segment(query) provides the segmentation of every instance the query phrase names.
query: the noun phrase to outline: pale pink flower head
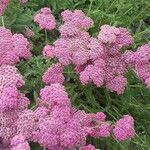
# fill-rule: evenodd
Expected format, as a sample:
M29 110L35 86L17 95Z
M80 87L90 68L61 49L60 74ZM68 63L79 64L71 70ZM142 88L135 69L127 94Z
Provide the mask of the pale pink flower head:
M113 132L115 136L115 138L119 140L120 141L128 140L129 139L134 137L135 135L134 125L134 121L133 117L132 117L129 115L124 115L123 118L122 118L116 122L115 129L114 127Z
M16 135L16 136L12 138L11 142L11 146L15 147L16 146L20 144L25 142L26 139L23 135L19 134L20 135Z
M41 30L42 29L53 30L56 26L56 22L55 18L52 14L51 9L47 7L43 8L42 8L38 14L34 17L34 22L38 23Z
M124 47L129 46L133 43L133 39L131 35L130 34L127 29L123 28L119 28L108 25L103 25L103 27L102 25L100 29L102 30L99 33L98 38L102 43L109 44L115 44L120 48Z
M43 52L43 56L44 56L51 59L52 58L54 57L54 51L53 53L54 49L54 46L48 45L48 44L44 47Z
M89 17L86 16L82 10L76 10L72 11L68 10L65 10L65 11L61 13L61 17L62 15L63 20L66 24L68 22L72 23L77 27L81 29L88 29L93 26L93 20Z
M11 149L13 150L30 150L30 147L28 142L24 142L24 143L19 144L16 146Z
M92 145L90 143L89 145L82 147L79 148L79 150L99 150L97 149Z

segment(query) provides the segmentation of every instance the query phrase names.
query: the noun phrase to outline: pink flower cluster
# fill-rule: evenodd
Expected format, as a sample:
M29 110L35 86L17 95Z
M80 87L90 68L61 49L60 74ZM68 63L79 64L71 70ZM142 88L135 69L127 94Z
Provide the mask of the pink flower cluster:
M107 137L111 135L113 131L113 126L106 122L106 115L101 112L94 114L92 113L88 114L83 111L77 110L71 106L70 100L67 93L62 85L57 83L58 84L51 84L51 86L47 86L41 90L40 94L41 98L39 105L35 111L27 110L22 113L19 117L17 124L18 134L22 134L27 140L39 143L41 146L50 150L62 149L62 150L66 149L70 150L76 147L77 148L82 147L86 145L86 140L87 136L91 136L95 138ZM133 126L133 121L132 124L132 129L123 127L126 125L122 123L121 127L124 128L127 136L124 140L129 138L133 138L134 134L135 134ZM87 148L93 148L95 147L89 146ZM130 121L129 123L128 125L130 125ZM119 131L122 132L124 131Z
M56 27L56 23L55 18L52 14L51 9L47 7L43 8L42 8L38 14L34 17L34 22L38 23L41 30L42 29L52 30Z
M114 129L113 130L115 136L118 140L122 141L126 140L130 138L133 138L135 134L134 127L134 120L131 116L127 115L124 115L123 118L118 121L117 122Z
M97 138L110 136L113 132L113 126L106 121L106 115L101 112L95 114L91 113L89 114L83 111L78 110L71 106L71 103L67 93L66 92L64 87L60 84L52 84L41 89L40 93L41 99L37 108L33 110L28 109L29 101L24 95L20 93L19 89L24 83L22 76L18 73L16 67L5 65L0 66L0 80L1 84L0 89L0 130L0 149L7 150L5 149L18 150L30 150L30 145L29 147L28 141L32 141L38 143L43 147L50 150L54 150L58 149L62 150L66 149L70 150L74 148L80 148L90 150L96 150L93 146L89 145L85 148L87 136L91 136ZM132 117L128 116L121 119L124 121L118 121L116 126L114 129L114 133L118 140L125 140L129 138L133 138L135 133L134 128L134 123ZM122 133L125 137L122 139ZM119 130L119 128L123 129L125 130Z
M2 16L3 15L5 10L9 4L10 0L1 0L0 3L0 16Z
M0 140L0 149L7 150L7 149L10 150L11 148L10 142L12 138L16 135L17 131L17 125L16 123L20 114L27 108L29 104L29 100L18 90L24 83L23 77L20 75L15 67L7 65L2 65L0 68ZM14 148L13 148L13 150L18 150Z
M126 62L132 66L135 70L135 73L136 71L138 77L143 80L148 87L150 87L150 41L149 43L142 46L137 49L138 50L134 52L132 51L127 51L124 55Z
M54 45L48 45L44 48L43 52L44 56L50 58L54 58L54 57L58 58L59 62L64 66L71 64L71 63L75 65L75 71L79 74L80 78L82 84L87 84L92 81L96 86L101 87L105 83L107 88L112 92L116 92L119 94L123 94L125 87L127 84L127 80L125 76L127 69L127 65L125 61L124 57L120 50L122 48L129 46L133 43L133 39L129 32L124 28L120 28L114 27L107 25L103 25L99 33L98 38L95 38L89 35L89 34L86 30L93 26L93 22L90 17L86 17L84 13L80 10L75 10L74 12L67 10L61 13L63 18L64 24L60 26L59 30L60 32L60 38L54 42ZM54 75L56 79L55 72L51 72L50 79ZM49 70L55 70L50 67ZM63 83L58 80L57 83ZM47 83L48 84L52 83L55 81ZM54 66L51 67L54 68ZM48 81L48 75L47 78Z
M21 58L28 59L31 57L30 46L30 44L26 38L21 34L12 34L10 30L3 27L0 27L0 59L1 57L0 61L0 65L7 64L7 65L11 65L15 64L19 62Z

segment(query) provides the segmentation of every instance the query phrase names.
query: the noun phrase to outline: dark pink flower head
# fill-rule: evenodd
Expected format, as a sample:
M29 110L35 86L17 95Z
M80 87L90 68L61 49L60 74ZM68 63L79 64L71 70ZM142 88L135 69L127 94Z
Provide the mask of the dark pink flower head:
M63 83L65 79L63 75L63 67L60 63L56 63L58 64L55 64L49 67L47 71L44 73L43 77L42 77L44 82L49 85L51 84L58 83L63 84Z
M30 44L26 38L21 34L16 34L12 35L11 31L3 27L0 27L0 59L1 57L0 61L0 65L7 64L11 65L15 64L19 62L21 58L28 59L31 57L30 46Z
M119 141L123 141L134 137L135 135L134 124L134 120L131 116L127 115L124 115L123 118L122 118L116 122L115 129L114 127L113 132L115 136L115 138L119 140Z
M38 14L34 17L34 22L38 23L41 30L42 29L53 30L56 26L56 22L55 18L52 14L51 9L47 7L43 8L42 8Z
M10 0L1 0L0 3L0 15L1 17L4 13L6 9L9 4Z
M47 103L48 105L52 106L56 105L57 106L68 106L70 105L70 101L68 97L68 95L65 90L64 86L63 86L60 84L53 84L50 86L46 86L45 88L41 89L40 94L42 101Z

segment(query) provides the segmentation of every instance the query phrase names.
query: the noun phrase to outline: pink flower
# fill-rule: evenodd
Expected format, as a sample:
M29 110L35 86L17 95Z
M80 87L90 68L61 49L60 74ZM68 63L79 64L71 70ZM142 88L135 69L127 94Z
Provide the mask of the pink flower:
M46 7L44 8L42 8L39 13L40 14L37 14L34 18L34 22L38 23L41 30L42 29L53 30L56 26L56 21L53 15L52 14L51 10L49 9L51 8Z
M28 59L31 57L30 46L30 44L26 38L21 34L16 34L12 35L11 31L3 27L0 27L0 59L1 57L0 61L0 65L7 64L11 65L15 64L19 62L21 58Z
M134 124L134 120L131 116L127 115L124 115L123 118L122 118L116 122L115 129L114 127L113 132L115 136L118 140L123 141L134 137L135 135Z
M116 91L118 95L123 94L126 86L127 84L128 83L126 78L122 76L116 76L115 78L108 82L106 86L111 92Z
M89 145L82 147L79 148L79 150L96 150L96 149L93 145L89 144ZM98 149L97 148L97 150L98 150Z
M50 45L46 45L43 50L43 56L50 58L50 59L54 57L54 53L53 50L54 52L54 47Z
M46 86L45 88L41 89L40 94L42 101L45 102L51 106L68 106L70 105L70 101L69 100L68 95L65 90L63 86L59 84L53 84L50 86Z
M9 4L10 0L1 0L0 3L0 15L1 17L4 13L4 12Z
M55 64L49 67L47 71L44 73L43 77L42 77L44 82L49 85L51 84L58 83L63 84L63 83L65 79L63 73L63 66L62 65L58 63L59 64Z
M93 129L91 131L90 135L95 138L104 137L108 137L112 134L111 133L112 128L110 124L106 123L103 123L101 124L97 127L93 127Z

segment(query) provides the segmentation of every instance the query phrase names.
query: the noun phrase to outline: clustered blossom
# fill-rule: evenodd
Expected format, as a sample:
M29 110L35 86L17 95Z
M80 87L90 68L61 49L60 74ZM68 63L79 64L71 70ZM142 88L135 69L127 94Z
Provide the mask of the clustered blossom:
M23 135L16 135L16 136L12 138L11 142L12 150L30 150L30 148L29 143L28 143Z
M93 145L89 144L89 145L79 148L79 150L98 150L100 149L95 149L95 147Z
M63 70L63 66L59 63L57 64L55 64L48 68L48 70L44 73L43 77L43 81L47 84L50 85L48 84L59 83L63 84L64 80L65 80L63 74L62 75Z
M60 38L54 42L54 45L47 45L43 51L43 55L49 58L54 58L55 56L64 67L70 64L74 64L76 72L79 74L80 78L82 84L87 84L92 81L96 86L100 87L105 84L108 89L112 92L116 92L119 94L123 94L124 91L127 84L127 80L125 76L127 69L127 64L122 53L121 53L120 49L129 46L133 43L133 39L127 29L119 27L119 28L106 25L102 26L97 38L91 37L86 30L93 26L93 21L88 17L80 10L76 10L73 12L66 9L61 15L63 19L64 24L59 27L60 34ZM48 77L52 78L53 74ZM55 81L59 83L59 81Z
M19 90L20 87L24 85L24 81L22 76L20 75L15 67L7 65L2 65L0 68L0 140L0 149L7 150L7 149L10 150L11 148L10 142L12 138L16 135L17 131L17 121L20 114L28 107L29 103L28 97L27 99L24 94L22 94ZM19 145L16 147L11 149L14 150L19 150L19 147L21 148L21 144L20 147ZM25 149L23 150L27 150L29 149Z
M113 128L113 132L117 140L118 139L119 141L123 141L126 140L130 138L133 138L135 136L134 123L134 119L130 116L128 115L124 115L123 118L122 118L119 120L117 122L114 129Z
M0 59L0 66L4 64L11 65L15 64L19 62L21 58L28 59L31 57L30 46L30 44L26 38L21 34L12 34L10 30L3 27L0 27Z
M139 78L143 80L148 87L150 87L150 41L149 43L142 46L137 49L138 50L134 52L132 51L127 51L124 55L126 62L132 66L135 70L136 73Z
M42 8L38 14L34 17L34 22L38 23L38 24L41 30L42 29L53 30L56 26L56 22L55 18L52 14L51 9L47 7L43 8Z
M4 13L6 9L9 4L10 0L1 0L0 3L0 15L1 17Z
M113 126L106 121L106 115L101 112L93 113L89 113L89 114L84 111L78 110L71 106L71 102L67 93L65 90L64 86L58 83L45 86L40 92L40 99L38 107L34 110L28 109L29 101L24 95L20 93L19 89L24 83L22 76L20 75L15 67L6 65L2 65L0 68L0 83L1 81L0 92L1 96L0 103L0 140L0 149L7 150L30 150L29 141L35 142L39 144L43 147L49 150L54 150L58 149L62 150L66 149L71 150L74 148L78 148L90 150L96 150L92 145L85 146L87 136L91 136L95 138L107 137L111 135L113 131ZM132 134L134 123L130 116L128 116L128 119L124 121L129 122L128 124L122 123L119 124L118 121L114 130L115 135L119 139L115 132L118 128L122 127L126 130L120 132L127 133L132 136L128 136L120 140L125 140L129 138L133 138L133 132ZM132 126L132 130L127 127L130 123ZM119 131L117 131L117 134L121 134Z

